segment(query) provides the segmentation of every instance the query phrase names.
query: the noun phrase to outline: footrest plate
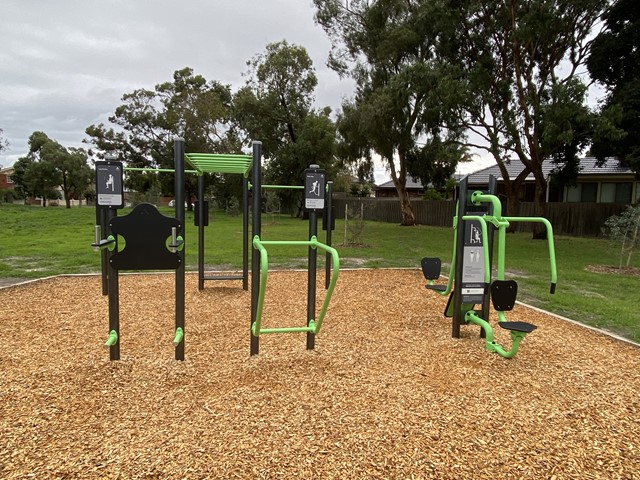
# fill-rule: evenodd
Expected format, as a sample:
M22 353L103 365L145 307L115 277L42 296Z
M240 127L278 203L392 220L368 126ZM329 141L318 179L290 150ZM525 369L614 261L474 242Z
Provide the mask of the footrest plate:
M425 285L425 288L431 290L437 291L441 291L442 292L446 290L447 286L445 285L431 284L433 285Z
M530 333L537 328L537 326L526 322L514 321L516 322L498 322L498 324L501 328L512 331L517 331L525 333Z

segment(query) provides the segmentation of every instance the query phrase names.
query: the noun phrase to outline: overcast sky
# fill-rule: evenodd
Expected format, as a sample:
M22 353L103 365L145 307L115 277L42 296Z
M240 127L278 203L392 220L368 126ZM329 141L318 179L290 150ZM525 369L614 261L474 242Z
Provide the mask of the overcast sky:
M342 80L324 65L331 46L322 29L313 22L314 9L310 0L186 0L179 2L164 0L3 0L0 12L0 127L10 144L9 150L0 154L0 165L9 166L26 153L28 136L35 131L42 131L66 147L81 146L86 127L100 122L107 123L107 119L121 103L121 96L138 88L152 89L156 84L171 80L174 71L186 67L208 79L232 85L234 91L245 82L242 76L247 70L246 61L265 50L267 44L285 39L290 43L304 46L313 60L319 82L316 92L316 106L338 108L343 97L352 95L354 85L348 80ZM377 169L376 176L378 182L385 180L384 170Z

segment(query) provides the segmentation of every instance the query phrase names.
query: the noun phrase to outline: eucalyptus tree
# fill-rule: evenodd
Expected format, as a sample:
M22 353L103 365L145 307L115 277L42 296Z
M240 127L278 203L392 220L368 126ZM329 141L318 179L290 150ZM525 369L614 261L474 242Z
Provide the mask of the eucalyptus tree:
M313 63L304 47L291 44L284 40L266 45L265 52L257 55L247 62L248 69L246 83L234 96L235 117L240 127L253 139L261 141L266 161L266 180L271 183L289 185L292 181L299 184L303 176L303 171L311 164L316 164L332 173L334 169L335 137L335 126L330 117L331 110L327 107L314 110L314 93L318 82ZM301 197L298 193L288 190L280 193L281 199L290 204L297 203L297 214L301 213Z
M177 136L184 138L189 152L222 153L239 152L241 143L231 117L231 106L232 94L229 86L213 81L207 81L202 75L194 75L192 68L185 68L174 72L173 80L159 84L152 90L142 88L123 95L122 104L108 120L114 126L108 127L103 124L89 126L85 131L89 138L88 142L94 146L92 153L99 159L109 152L117 153L120 159L132 167L173 168L173 138ZM127 177L127 187L143 192L159 182L164 194L173 193L173 176L164 174L157 177L153 174L132 172ZM187 176L186 188L188 196L194 195L197 187L195 178Z
M587 64L591 77L606 87L607 96L602 106L602 115L620 129L619 135L603 135L596 138L592 150L597 157L616 156L626 165L640 175L640 11L637 0L617 0L604 15L604 30L595 38Z
M415 217L406 188L407 176L419 177L425 184L431 182L443 184L453 173L457 164L466 154L462 145L462 130L450 124L449 111L443 108L448 94L441 79L446 77L447 64L442 64L435 54L438 39L430 13L433 9L432 2L399 0L366 1L314 0L317 21L333 41L328 65L340 74L352 76L358 88L354 98L345 102L337 124L343 146L341 150L352 162L362 158L367 164L377 155L388 168L400 200L402 215L402 225L415 225Z
M497 162L506 188L511 210L517 210L518 191L527 176L531 174L535 177L537 205L541 209L544 204L547 181L541 165L549 158L557 163L557 168L570 181L577 174L579 154L589 143L597 121L585 103L586 87L581 77L591 43L591 34L609 0L508 0L497 2L487 2L479 0L445 0L438 3L441 9L435 17L439 26L439 56L452 66L452 110L458 113L457 123L474 134L469 137L479 139L473 146L488 151ZM521 163L523 168L516 178L511 178L505 166L514 161Z

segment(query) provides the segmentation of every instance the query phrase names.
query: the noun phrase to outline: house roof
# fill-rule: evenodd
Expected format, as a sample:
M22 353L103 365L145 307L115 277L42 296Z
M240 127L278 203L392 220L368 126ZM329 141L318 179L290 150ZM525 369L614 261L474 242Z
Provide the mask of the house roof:
M621 166L618 160L612 157L606 158L602 166L597 166L598 160L594 157L585 157L580 159L580 176L613 175L633 175L634 173L630 168ZM489 180L489 175L494 175L498 180L502 180L502 174L497 164L472 173L468 175L468 184L487 184ZM505 165L510 178L514 178L523 170L523 166L519 161L515 161ZM552 160L545 160L542 165L542 170L545 177L549 176L557 166ZM532 181L535 179L531 172L526 179Z
M634 175L634 171L627 167L621 166L618 160L613 157L608 157L601 166L597 166L598 160L594 157L584 157L580 159L581 168L579 175L584 176L619 175ZM488 184L490 175L495 176L498 180L502 180L502 174L497 164L496 164L466 175L468 179L468 183L472 185L484 185ZM513 180L523 169L523 165L518 161L514 161L509 164L505 164L509 177ZM557 166L552 160L545 160L542 166L542 170L545 177L549 176ZM423 187L421 182L407 176L406 189L422 189ZM395 189L393 181L389 181L376 186L376 190ZM454 177L458 182L465 176L456 173ZM528 181L533 181L534 177L531 172L526 179Z
M418 180L408 176L406 182L406 189L424 189L423 184ZM375 190L394 189L395 191L395 186L392 180L391 180L375 186ZM456 181L461 180L465 175L455 174L454 177Z
M407 177L406 184L406 189L422 189L423 187L422 183L410 177ZM394 189L396 188L392 180L375 186L376 189Z

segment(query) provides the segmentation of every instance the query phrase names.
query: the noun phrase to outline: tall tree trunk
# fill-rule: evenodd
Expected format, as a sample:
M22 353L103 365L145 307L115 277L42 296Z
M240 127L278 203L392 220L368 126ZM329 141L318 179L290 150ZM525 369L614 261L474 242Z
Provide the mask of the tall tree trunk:
M543 175L542 175L540 171L540 175L536 175L535 184L535 216L547 218L548 206L546 200L546 196L547 182ZM533 223L533 239L538 239L547 240L547 230L543 223Z
M402 220L401 225L406 226L412 226L416 224L416 220L414 212L410 202L409 195L404 187L401 194L399 189L398 191L400 198L402 216Z
M401 224L403 226L412 226L416 224L416 219L410 202L408 193L406 190L406 163L404 160L402 152L399 152L400 162L400 171L398 172L393 161L393 157L387 160L390 168L391 177L399 197L401 208L402 219Z

